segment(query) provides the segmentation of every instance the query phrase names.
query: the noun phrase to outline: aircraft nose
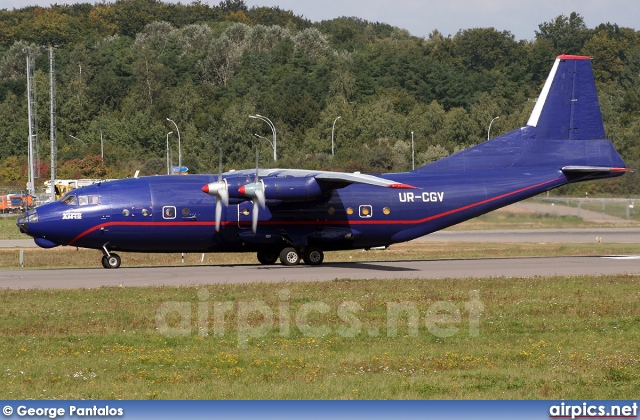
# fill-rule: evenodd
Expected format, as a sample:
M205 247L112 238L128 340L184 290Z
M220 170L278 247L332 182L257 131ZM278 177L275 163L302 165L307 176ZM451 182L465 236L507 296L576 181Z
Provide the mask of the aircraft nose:
M39 218L38 214L36 210L31 210L19 217L16 223L18 227L22 233L28 233L30 224L38 222Z
M21 233L28 233L28 224L24 222L18 222L17 225L19 228Z

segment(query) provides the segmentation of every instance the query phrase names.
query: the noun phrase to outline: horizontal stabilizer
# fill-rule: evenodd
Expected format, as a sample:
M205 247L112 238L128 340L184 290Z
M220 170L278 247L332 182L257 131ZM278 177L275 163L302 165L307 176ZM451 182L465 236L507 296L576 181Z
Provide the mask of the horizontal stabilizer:
M614 168L610 167L590 166L566 166L561 169L565 173L600 173L621 172L625 172L632 170L629 168L620 168L618 167Z

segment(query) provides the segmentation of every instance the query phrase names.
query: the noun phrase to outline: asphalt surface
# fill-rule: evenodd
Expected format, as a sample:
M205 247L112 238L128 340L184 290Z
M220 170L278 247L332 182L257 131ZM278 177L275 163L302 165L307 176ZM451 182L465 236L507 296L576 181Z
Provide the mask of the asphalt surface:
M94 288L105 286L179 286L262 282L266 283L328 281L339 279L387 279L420 278L424 279L501 277L522 278L535 276L574 275L640 274L640 256L607 256L603 257L572 257L445 260L331 263L318 266L304 266L287 267L280 265L266 266L258 265L170 267L102 269L4 270L0 272L0 289L37 289Z

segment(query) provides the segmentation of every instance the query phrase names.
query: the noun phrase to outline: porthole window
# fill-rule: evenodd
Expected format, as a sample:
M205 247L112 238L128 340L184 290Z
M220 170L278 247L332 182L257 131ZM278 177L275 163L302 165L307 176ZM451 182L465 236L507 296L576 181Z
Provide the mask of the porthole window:
M250 210L249 208L245 208L241 210L243 215L248 216L250 214Z
M163 209L163 218L166 219L174 219L176 216L176 208L173 206L164 206Z
M371 218L372 216L372 206L370 205L361 205L359 208L359 216L362 218Z
M182 211L182 215L184 216L188 216L190 214L190 210L187 208L183 208Z
M148 216L149 215L149 211L147 209L143 209L142 211L142 215L144 216Z
M335 208L331 207L328 210L328 214L330 215L334 215L335 213Z
M383 208L383 212L385 215L389 215L391 211L389 207L385 207Z
M130 211L128 209L124 209L122 212L122 214L123 216L128 217L130 215Z
M349 207L346 209L346 213L349 215L352 215L354 212L353 208Z

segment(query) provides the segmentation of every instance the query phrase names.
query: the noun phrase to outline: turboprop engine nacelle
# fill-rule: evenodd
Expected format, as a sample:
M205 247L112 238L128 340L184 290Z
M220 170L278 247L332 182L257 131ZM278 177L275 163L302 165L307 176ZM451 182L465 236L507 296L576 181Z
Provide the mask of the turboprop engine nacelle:
M322 195L322 190L314 177L281 177L283 178L274 177L272 178L263 178L260 182L264 184L264 189L265 199L270 200L295 201L303 201L312 200L318 198ZM240 187L237 191L244 196L254 197L255 184L250 184Z

